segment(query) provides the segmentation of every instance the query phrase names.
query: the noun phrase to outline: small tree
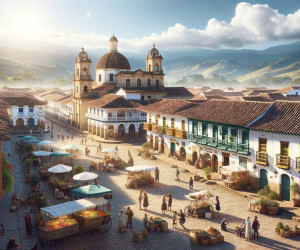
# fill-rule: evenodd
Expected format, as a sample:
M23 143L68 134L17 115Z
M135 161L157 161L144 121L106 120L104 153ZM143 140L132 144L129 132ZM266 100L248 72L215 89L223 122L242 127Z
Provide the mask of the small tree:
M207 167L203 169L205 171L206 175L207 176L211 176L211 173L212 171L211 167Z
M152 148L151 147L151 145L150 141L145 142L147 143L142 144L142 147L148 149Z
M73 173L74 175L84 172L84 170L83 166L79 165L78 165L74 168Z
M300 188L298 184L299 183L294 182L290 187L290 189L292 193L293 197L296 197L296 195L300 195Z

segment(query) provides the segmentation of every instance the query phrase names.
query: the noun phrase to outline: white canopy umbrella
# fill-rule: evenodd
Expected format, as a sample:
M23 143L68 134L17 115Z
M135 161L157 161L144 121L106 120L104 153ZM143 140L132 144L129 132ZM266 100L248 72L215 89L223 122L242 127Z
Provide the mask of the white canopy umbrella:
M221 173L224 175L231 175L233 171L234 172L238 172L247 171L247 169L241 166L237 165L230 165L228 166L222 166L221 169Z
M54 173L63 173L70 172L72 169L72 167L61 164L59 164L55 166L48 169L49 172Z
M50 156L52 152L42 151L36 151L32 152L35 156Z
M61 149L66 150L76 150L77 148L77 146L73 145L67 145L60 147Z
M106 148L104 149L100 152L107 153L112 152L113 153L117 153L118 151L113 148Z
M129 171L133 172L140 171L153 171L157 168L155 166L139 165L135 165L137 166L127 167L126 166L126 170Z
M81 181L86 181L95 179L99 176L97 174L89 172L83 172L78 174L77 174L74 176L73 177L74 180Z
M192 193L187 194L189 195L184 195L187 199L192 200L193 200L195 199L190 197L199 197L199 195L202 196L206 196L208 198L215 197L207 190L203 190L201 191L196 192Z
M39 141L38 145L42 146L51 145L55 143L53 141L45 140L44 140L40 142Z

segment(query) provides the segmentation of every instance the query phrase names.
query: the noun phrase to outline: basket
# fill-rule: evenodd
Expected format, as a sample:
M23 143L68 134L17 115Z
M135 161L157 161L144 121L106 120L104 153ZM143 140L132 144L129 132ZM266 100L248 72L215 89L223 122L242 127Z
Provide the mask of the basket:
M218 243L224 243L224 236L220 234L216 237L218 238Z
M103 224L105 217L106 216L100 216L102 217L87 218L79 217L82 219L78 220L82 222L80 225L80 231L83 231L92 229L97 227L103 225Z
M200 235L201 237L200 231L196 230L191 230L190 233L190 240L193 245L199 245L201 243L200 240Z
M144 238L146 238L148 236L148 232L144 227L142 231L143 237ZM125 228L125 227L124 226L124 228Z
M203 237L201 239L201 245L204 246L208 246L210 242L209 238Z
M120 227L118 227L118 232L121 233L125 232L126 231L126 227L124 226Z
M290 231L289 233L290 237L296 237L297 235L297 231Z
M168 232L168 222L162 222L161 225L161 231L164 232Z
M157 232L160 232L161 231L161 227L159 226L157 226L156 229Z
M133 242L139 243L143 241L143 233L136 233L136 231L133 235Z
M217 237L213 236L209 236L209 241L210 245L215 245L219 243L219 241Z
M152 232L156 231L155 230L157 225L152 223L149 223L151 233Z

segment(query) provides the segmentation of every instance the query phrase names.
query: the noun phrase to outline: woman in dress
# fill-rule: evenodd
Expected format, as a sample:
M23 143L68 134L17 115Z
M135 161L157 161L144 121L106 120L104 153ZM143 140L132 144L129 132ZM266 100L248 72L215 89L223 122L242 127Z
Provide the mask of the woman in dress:
M246 220L246 227L245 236L245 240L251 240L251 225L250 216L248 216Z
M163 195L162 202L161 211L162 209L162 214L165 214L166 209L167 210L166 195Z
M172 204L172 198L171 194L168 194L168 210L172 211L171 210Z
M147 210L147 208L149 205L148 196L146 192L144 192L144 197L143 204L144 210Z
M220 204L219 198L217 195L216 197L215 209L217 212L216 217L219 218Z
M143 196L143 190L140 190L140 193L138 198L139 202L139 208L141 211L142 208L141 207Z
M124 232L125 230L124 231L125 227L125 221L123 211L122 209L119 214L118 225L118 231L120 232Z

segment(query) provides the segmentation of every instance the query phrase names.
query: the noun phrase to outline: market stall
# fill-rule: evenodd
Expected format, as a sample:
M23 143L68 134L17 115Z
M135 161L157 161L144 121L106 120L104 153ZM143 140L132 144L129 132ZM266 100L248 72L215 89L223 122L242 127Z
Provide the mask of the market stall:
M154 182L154 178L151 174L151 171L155 171L156 167L152 166L136 165L138 166L127 167L126 169L128 172L127 182L126 187L129 188L137 188L137 187L149 184L153 184Z
M100 197L101 198L83 199L77 200L64 203L48 207L41 208L42 219L43 218L42 222L38 229L38 234L39 238L46 246L50 246L54 244L54 240L63 238L83 231L90 230L96 227L103 225L105 230L108 231L111 226L111 219L109 213L100 209L100 207L105 205L108 201Z
M67 151L67 152L73 154L71 155L77 156L78 152L78 150L77 146L73 145L65 145L60 148Z
M97 169L97 165L93 164L92 162L91 167L91 168L97 170L105 172L114 172L115 170L115 168L120 169L124 169L127 165L127 163L119 157L109 156L110 155L105 155L103 161L99 162L99 165Z
M200 245L205 246L212 245L216 245L224 242L224 236L216 229L212 227L208 228L210 229L205 230L201 229L197 230L191 230L190 233L190 240L193 245Z
M184 210L185 215L187 216L191 216L199 218L210 218L211 216L210 212L214 209L213 208L211 201L210 203L210 198L214 196L207 190L203 190L198 192L188 194L184 197L191 201L190 205L187 206Z
M56 151L51 154L51 162L55 163L59 162L61 163L65 163L69 165L72 165L72 160L71 156L74 156L70 153L65 151Z
M76 188L77 189L72 189L71 192L74 195L80 197L88 198L95 197L99 197L104 196L108 198L112 198L112 190L107 188L106 187L94 184L90 184L92 185L88 185Z

